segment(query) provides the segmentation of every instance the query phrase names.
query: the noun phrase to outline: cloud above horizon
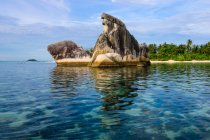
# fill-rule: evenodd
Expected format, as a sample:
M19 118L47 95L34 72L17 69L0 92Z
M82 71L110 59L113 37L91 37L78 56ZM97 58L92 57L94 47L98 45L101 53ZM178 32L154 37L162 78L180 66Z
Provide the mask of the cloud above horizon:
M112 2L121 3L129 3L136 4L149 5L153 5L167 3L169 3L173 0L111 0Z
M15 19L16 23L17 24L21 26L32 24L45 24L50 26L57 25L66 25L66 22L70 21L69 20L69 15L70 9L64 2L64 0L41 0L31 1L25 0L17 1L9 0L5 2L0 7L0 16L5 17L7 17Z
M114 0L107 1L89 0L29 0L31 1L25 0L9 0L1 2L0 9L0 60L10 59L11 60L15 59L22 60L30 57L38 57L37 59L47 60L51 59L46 50L46 46L51 43L63 40L72 40L86 48L93 47L98 36L102 30L100 15L102 12L106 12L123 20L130 31L140 42L153 43L161 43L166 42L183 43L190 38L196 43L204 43L209 41L210 35L210 0L188 0L184 1L180 0Z

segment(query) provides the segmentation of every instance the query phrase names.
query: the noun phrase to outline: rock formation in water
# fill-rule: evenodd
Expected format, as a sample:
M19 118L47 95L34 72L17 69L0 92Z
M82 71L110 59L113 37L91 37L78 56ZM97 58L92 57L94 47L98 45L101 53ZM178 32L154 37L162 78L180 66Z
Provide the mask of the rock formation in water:
M57 64L62 65L67 65L72 66L83 65L87 66L89 62L90 58L90 57L89 53L85 51L82 47L80 47L75 43L71 41L63 41L61 42L60 42L48 45L48 50L49 52L57 63Z
M71 41L63 41L61 42L56 43L52 44L51 43L48 47L48 50L55 60L57 60L67 58L80 58L89 57L89 54L81 47L80 47L75 43Z
M147 65L150 63L148 55L148 50L146 46L142 46L140 47L137 40L129 32L126 28L125 24L120 20L110 15L103 13L101 17L103 21L102 22L104 29L103 33L99 36L94 48L94 52L91 61L89 65L94 67L113 66L117 66L136 65ZM144 54L144 56L141 55Z
M139 45L140 52L139 56L140 54L139 58L140 64L137 65L141 66L150 65L149 53L149 49L145 43Z
M104 29L103 33L99 36L94 47L92 56L90 59L90 52L86 51L82 48L77 46L74 42L70 41L64 41L49 45L48 50L58 65L78 66L82 65L83 66L101 67L114 66L127 66L132 65L137 66L137 65L141 66L145 66L150 64L149 55L149 50L145 44L139 45L138 41L129 32L126 28L125 24L120 20L110 15L103 13L101 17L102 18L102 22Z

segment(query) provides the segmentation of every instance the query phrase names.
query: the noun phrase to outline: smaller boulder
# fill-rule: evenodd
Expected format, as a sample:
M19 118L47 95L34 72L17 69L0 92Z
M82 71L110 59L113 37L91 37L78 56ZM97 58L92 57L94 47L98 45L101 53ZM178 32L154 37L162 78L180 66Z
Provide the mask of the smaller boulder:
M52 44L48 45L48 51L52 56L58 65L76 66L87 66L90 60L90 54L81 47L80 47L75 43L72 41L62 41Z
M90 57L88 53L89 52L86 52L83 48L78 46L77 44L72 41L60 41L62 42L58 42L53 44L48 45L48 50L49 52L55 60L57 60L67 58L81 58Z

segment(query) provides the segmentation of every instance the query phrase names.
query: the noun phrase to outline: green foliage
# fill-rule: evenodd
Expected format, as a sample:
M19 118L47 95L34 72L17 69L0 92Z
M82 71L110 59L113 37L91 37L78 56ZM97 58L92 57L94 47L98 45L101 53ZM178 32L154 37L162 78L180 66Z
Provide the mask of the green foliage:
M192 40L189 39L186 44L182 44L178 45L174 44L168 44L166 43L158 45L154 44L150 44L148 45L150 52L150 59L153 60L159 60L164 61L172 59L172 60L181 61L200 60L210 60L210 42L207 43L202 45L193 45L193 44Z
M95 49L91 48L89 49L87 49L86 51L91 57L93 54L93 50Z
M151 54L153 54L157 53L157 48L156 44L149 44L148 48L149 48Z

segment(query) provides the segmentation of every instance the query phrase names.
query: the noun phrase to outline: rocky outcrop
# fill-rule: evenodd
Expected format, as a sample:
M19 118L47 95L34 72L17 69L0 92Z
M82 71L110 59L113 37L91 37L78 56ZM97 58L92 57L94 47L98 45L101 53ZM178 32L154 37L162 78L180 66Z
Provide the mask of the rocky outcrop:
M140 63L139 62L138 66L146 66L152 64L150 63L149 54L149 49L145 43L139 45L140 53L139 59Z
M57 60L67 58L83 58L90 57L88 53L81 47L80 47L75 43L71 41L62 41L57 43L51 44L48 46L48 50L54 59Z
M91 61L89 65L93 67L115 66L139 65L148 65L149 63L148 50L146 46L142 47L143 46L140 47L137 40L129 32L126 28L125 24L120 20L110 15L103 13L101 17L102 19L102 23L104 27L104 30L97 40L94 48L94 52Z
M149 50L145 44L139 45L138 41L130 33L126 28L125 24L120 20L110 15L103 13L101 16L104 29L103 33L101 33L97 40L92 54L92 51L86 51L71 41L64 41L52 44L48 46L48 50L58 65L77 66L90 66L94 67L123 66L145 66L150 64L149 55Z
M51 43L48 47L49 54L50 53L58 65L78 66L87 66L90 60L90 56L88 52L87 52L81 47L80 47L75 43L71 41L63 41L61 42L60 42L52 44Z

